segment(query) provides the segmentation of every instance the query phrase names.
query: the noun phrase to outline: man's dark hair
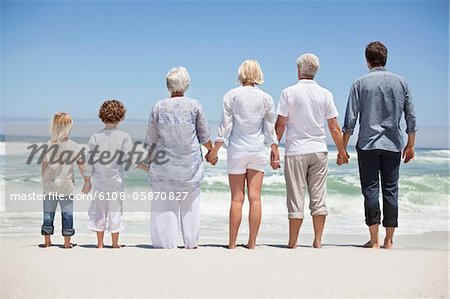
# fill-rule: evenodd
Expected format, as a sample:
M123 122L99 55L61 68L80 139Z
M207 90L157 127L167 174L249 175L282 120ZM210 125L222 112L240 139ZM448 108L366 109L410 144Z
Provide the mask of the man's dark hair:
M383 68L386 64L387 58L387 49L384 44L378 41L376 41L368 44L365 51L365 56L367 61L370 65L372 67L377 67L382 66Z

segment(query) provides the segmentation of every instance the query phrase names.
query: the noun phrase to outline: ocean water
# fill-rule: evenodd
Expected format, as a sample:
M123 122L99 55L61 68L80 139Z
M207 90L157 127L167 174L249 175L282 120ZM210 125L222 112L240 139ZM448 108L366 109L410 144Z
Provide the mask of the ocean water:
M434 231L448 230L448 221L450 150L441 150L417 149L415 159L410 163L401 165L398 234L413 234ZM29 165L25 163L30 151L26 148L32 143L45 141L37 138L21 138L0 143L0 183L1 190L0 213L0 233L6 236L29 235L39 235L42 216L39 206L30 212L11 211L7 208L11 193L42 193L40 166L35 164ZM363 198L360 191L356 152L352 149L349 153L351 157L349 165L339 167L335 164L336 150L329 146L329 167L327 204L329 211L325 232L340 234L366 234L367 230L364 220ZM201 234L221 238L227 235L230 198L226 168L226 151L221 149L218 163L215 167L205 163L205 178L202 187L201 210ZM268 165L264 180L262 194L263 216L260 235L287 235L288 227L283 169L273 171ZM148 208L130 209L125 201L124 223L126 228L124 234L149 237L150 214ZM126 192L135 192L150 191L145 172L131 168L126 174ZM93 235L85 228L88 220L87 209L89 202L75 202L75 228L78 235ZM311 218L308 213L308 206L305 204L306 216L301 232L312 233ZM245 235L248 231L247 215L249 202L245 201L241 231ZM55 220L55 234L60 234L60 216L58 213ZM76 179L76 188L80 192L82 180L77 172ZM81 144L87 140L78 140Z

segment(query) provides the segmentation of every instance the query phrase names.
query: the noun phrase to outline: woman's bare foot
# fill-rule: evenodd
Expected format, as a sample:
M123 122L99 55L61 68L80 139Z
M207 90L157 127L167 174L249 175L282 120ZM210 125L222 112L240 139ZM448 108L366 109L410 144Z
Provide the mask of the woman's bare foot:
M313 247L316 248L322 248L321 242L319 241L314 240L313 243Z
M393 247L393 240L391 239L386 238L385 237L384 242L383 248L386 249L392 249Z
M255 249L256 245L257 244L251 243L249 243L244 246L244 247L248 249Z
M362 248L372 248L376 249L380 248L379 244L375 242L373 242L370 240L362 246L364 247Z

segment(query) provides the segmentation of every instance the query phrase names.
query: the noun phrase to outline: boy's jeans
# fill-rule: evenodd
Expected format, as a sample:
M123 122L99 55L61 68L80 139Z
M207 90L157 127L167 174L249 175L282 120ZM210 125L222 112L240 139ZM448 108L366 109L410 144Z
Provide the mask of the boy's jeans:
M53 225L55 214L56 209L59 201L60 204L62 219L62 236L70 236L74 235L75 231L73 228L73 197L72 195L64 197L58 197L47 195L46 194L43 203L44 213L44 217L43 224L41 228L41 235L52 235L54 231L54 227Z

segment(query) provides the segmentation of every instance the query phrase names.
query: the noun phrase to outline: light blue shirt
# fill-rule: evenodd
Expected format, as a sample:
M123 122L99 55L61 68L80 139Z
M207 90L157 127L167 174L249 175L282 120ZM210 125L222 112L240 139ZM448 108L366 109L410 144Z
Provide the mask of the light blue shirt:
M409 134L416 131L416 120L412 98L405 79L397 75L387 71L384 67L374 67L371 71L354 82L351 88L348 101L343 129L343 132L353 134L354 128L359 115L359 126L360 124L357 146L363 150L371 150L378 149L396 152L401 152L404 146L404 142L400 126L401 117L403 113L406 121L406 133Z

